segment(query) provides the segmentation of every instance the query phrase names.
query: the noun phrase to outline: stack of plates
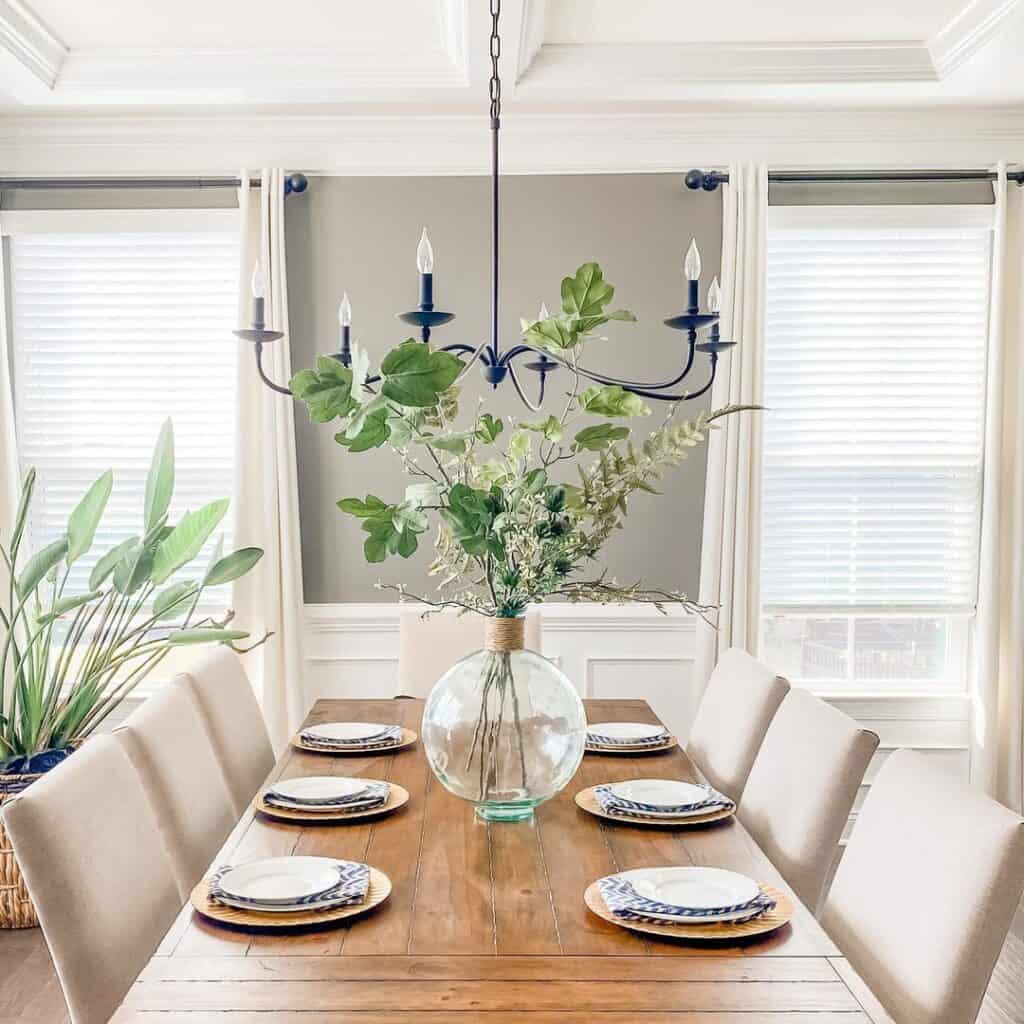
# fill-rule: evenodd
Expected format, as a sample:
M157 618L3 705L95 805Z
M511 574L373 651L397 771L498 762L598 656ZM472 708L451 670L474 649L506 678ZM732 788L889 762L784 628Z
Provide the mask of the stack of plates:
M398 725L386 725L375 723L347 722L335 722L311 726L302 730L299 735L300 740L308 746L325 750L351 752L388 749L400 745L402 740L402 728Z
M609 814L630 817L663 820L667 822L708 815L713 812L735 810L734 802L709 785L662 779L639 779L602 785L594 787L594 796L601 808Z
M625 752L660 749L671 745L674 741L670 733L663 726L643 723L611 722L589 725L587 731L586 748L604 751L620 749Z
M383 806L388 800L390 788L387 782L343 777L304 777L279 781L271 785L263 794L263 802L271 807L315 813L362 812Z
M758 883L740 874L723 869L704 867L667 867L631 870L599 879L598 887L605 904L615 917L627 921L647 921L660 924L676 924L690 926L704 924L740 923L750 921L775 908L777 902L762 891Z
M367 864L322 857L295 856L270 858L239 866L220 867L210 879L209 898L213 901L236 909L267 913L291 913L330 909L361 904L367 900L371 872Z

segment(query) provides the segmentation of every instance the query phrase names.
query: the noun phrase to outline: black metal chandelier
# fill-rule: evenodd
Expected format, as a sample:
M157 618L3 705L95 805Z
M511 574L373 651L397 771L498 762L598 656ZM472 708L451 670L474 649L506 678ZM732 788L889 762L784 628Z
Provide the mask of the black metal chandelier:
M466 358L466 372L476 361L482 365L484 380L496 388L509 378L524 405L536 412L544 401L547 376L568 362L558 355L526 344L518 344L502 352L499 336L499 144L501 105L501 84L498 69L501 47L499 28L501 0L490 0L491 27L490 42L491 74L489 82L491 147L492 219L491 312L490 338L478 347L455 342L439 349ZM615 385L643 397L672 403L694 399L706 393L714 383L719 353L736 344L719 335L720 290L716 277L707 291L708 312L701 312L699 300L700 255L695 240L691 240L684 262L684 271L689 283L686 311L663 320L666 326L687 334L688 346L681 370L671 379L654 382L631 381L591 371L577 364L571 368L582 377L600 384ZM436 309L433 299L433 251L425 227L416 253L420 284L420 301L417 308L397 315L399 320L418 329L423 343L428 343L433 330L451 322L456 314ZM269 379L262 364L263 346L283 338L283 333L267 329L264 319L265 280L258 266L252 278L253 312L251 328L233 332L239 338L253 344L257 370L262 381L276 392L291 395L290 389ZM339 307L340 349L331 355L347 367L352 363L350 337L352 314L351 305L345 293ZM709 372L707 381L695 391L677 390L694 368L698 351L709 356ZM517 366L538 375L537 401L530 399L517 372ZM710 327L707 340L698 343L698 332ZM366 381L370 386L380 380L379 376L369 376ZM547 318L544 306L539 319Z

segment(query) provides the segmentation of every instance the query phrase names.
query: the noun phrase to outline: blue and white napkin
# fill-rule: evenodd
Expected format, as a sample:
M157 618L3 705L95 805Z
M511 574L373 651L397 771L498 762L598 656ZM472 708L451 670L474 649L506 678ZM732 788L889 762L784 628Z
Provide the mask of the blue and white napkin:
M611 875L599 880L598 885L602 896L609 909L615 916L628 920L651 921L657 923L666 923L663 917L677 918L680 924L695 919L711 923L717 918L745 911L750 913L737 918L731 916L729 923L744 923L774 909L776 901L761 891L752 899L741 904L710 909L704 908L688 908L649 899L639 894L628 880L616 875ZM662 915L661 918L649 916L653 914Z
M670 735L666 729L659 734L641 739L627 739L619 737L610 737L588 731L586 737L586 743L602 746L636 748L661 746L669 739Z
M338 882L330 888L319 893L298 897L288 906L298 910L310 905L330 902L333 907L359 904L365 901L369 890L370 871L367 864L343 860L337 865ZM210 879L209 897L213 902L223 904L229 899L232 904L243 904L256 911L271 906L275 909L281 909L281 903L272 904L232 894L228 896L220 887L220 880L235 865L223 865L215 870Z
M639 801L628 800L614 794L609 785L596 786L594 790L595 797L602 809L610 813L637 816L651 816L652 812L658 815L671 814L687 815L713 811L721 809L735 810L734 801L705 783L701 788L705 791L705 798L691 803L668 806L650 804Z
M297 804L303 804L312 808L360 811L372 809L383 805L389 799L390 787L387 782L370 782L358 793L332 798L315 798L309 799L279 796L270 787L263 795L264 802L270 805L295 810Z
M383 748L396 745L400 742L402 731L401 726L392 725L371 736L357 739L346 739L328 738L304 731L300 732L300 738L306 744L326 749L356 749L363 750Z

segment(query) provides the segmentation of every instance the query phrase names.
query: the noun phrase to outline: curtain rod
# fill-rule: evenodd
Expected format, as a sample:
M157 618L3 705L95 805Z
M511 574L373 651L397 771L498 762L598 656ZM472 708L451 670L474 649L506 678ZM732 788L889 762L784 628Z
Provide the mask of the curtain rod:
M198 189L238 188L242 183L240 177L148 178L99 178L0 178L0 191L99 189L145 189L149 190L172 189ZM303 173L293 173L285 179L285 194L304 192L308 186L308 179ZM261 187L260 179L254 178L249 181L250 187Z
M771 183L870 183L988 181L996 181L997 175L995 171L979 169L939 170L908 169L902 170L829 171L817 170L793 171L769 171L767 180ZM715 191L721 183L729 183L729 174L725 172L692 169L683 177L686 187L693 190ZM1009 171L1006 178L1020 185L1024 184L1024 171Z

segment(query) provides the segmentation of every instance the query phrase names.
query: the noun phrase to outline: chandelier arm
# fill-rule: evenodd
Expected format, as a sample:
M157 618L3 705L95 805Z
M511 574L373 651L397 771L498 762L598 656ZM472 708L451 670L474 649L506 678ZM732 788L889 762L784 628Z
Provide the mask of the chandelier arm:
M710 377L707 383L700 389L692 392L684 392L676 394L665 394L660 392L634 388L625 388L640 397L656 400L671 402L678 402L692 400L702 396L710 390L715 382L717 367L717 354L711 353Z
M514 368L511 364L506 364L508 370L509 376L520 399L527 407L530 411L535 413L541 411L541 404L543 401L543 383L542 381L539 403L535 404L527 397L518 378Z
M264 370L262 360L263 350L263 346L262 342L256 342L254 346L256 362L258 374L264 384L276 392L285 395L292 396L293 392L287 387L281 386L272 381L267 375Z

